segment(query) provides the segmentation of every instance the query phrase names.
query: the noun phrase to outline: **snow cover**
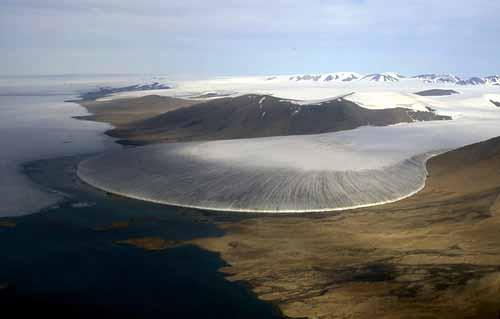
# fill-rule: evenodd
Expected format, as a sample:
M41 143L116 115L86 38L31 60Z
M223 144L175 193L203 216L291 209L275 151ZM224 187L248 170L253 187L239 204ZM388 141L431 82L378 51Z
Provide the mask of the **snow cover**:
M258 76L236 77L220 77L211 79L174 81L165 77L153 77L149 79L145 78L140 81L141 85L155 83L171 87L171 89L161 90L147 90L132 92L125 92L117 93L110 97L102 98L106 100L115 98L144 96L153 94L187 98L197 97L209 93L220 95L205 98L212 99L227 96L234 96L249 93L268 94L290 99L307 100L325 99L351 92L376 91L388 91L410 93L420 90L438 88L460 90L467 90L472 89L476 86L481 89L488 90L500 90L500 75L495 75L484 77L473 77L465 79L449 74L425 74L409 77L393 72L388 72L365 75L354 72L333 72L335 73Z
M416 111L429 111L426 107L427 103L425 103L417 98L415 98L412 94L387 91L367 91L369 92L356 93L348 97L347 99L353 102L358 104L363 107L370 109L381 109L401 107L412 109Z
M157 145L108 153L81 163L77 174L90 184L110 192L144 200L181 206L216 210L277 213L334 210L373 205L398 200L414 193L423 187L426 175L425 162L429 156L500 135L500 110L489 101L500 100L500 86L460 86L460 94L427 98L412 93L431 88L450 88L447 84L431 84L415 79L405 79L396 83L355 82L291 81L286 77L277 76L271 80L261 77L235 78L222 78L206 81L189 81L177 84L175 88L164 92L174 96L187 96L204 91L233 91L237 95L250 93L270 95L294 100L297 104L313 106L342 96L365 107L373 109L404 107L419 111L435 110L438 114L452 115L453 121L420 122L399 124L385 127L364 127L353 130L315 135L308 135L191 143ZM261 104L266 100L261 96Z
M208 100L223 97L250 94L272 95L279 98L291 100L294 104L305 105L317 105L343 96L347 99L371 109L380 109L402 107L417 111L429 111L428 107L436 110L438 114L460 117L466 112L475 112L477 116L490 117L490 112L497 111L485 96L489 94L499 94L500 86L490 85L466 86L459 86L447 83L430 83L414 78L403 78L397 82L375 82L358 80L349 82L337 81L289 81L290 76L281 76L277 75L270 77L263 76L247 77L227 77L204 80L169 82L174 85L172 89L151 91L119 93L106 99L129 97L135 97L153 94L185 98L198 97L208 92L221 95L217 97L205 98ZM430 89L453 89L462 93L452 96L430 97L419 96L412 93Z

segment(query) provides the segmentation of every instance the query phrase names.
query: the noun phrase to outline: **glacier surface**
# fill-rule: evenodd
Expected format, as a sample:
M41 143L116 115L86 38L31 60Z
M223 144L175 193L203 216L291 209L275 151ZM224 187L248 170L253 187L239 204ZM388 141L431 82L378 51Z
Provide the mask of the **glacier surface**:
M80 163L78 170L80 178L91 185L109 192L133 198L171 205L221 211L235 211L263 213L287 213L329 211L368 206L395 201L413 194L424 186L426 175L425 162L431 156L446 150L477 142L500 134L499 120L459 120L454 121L422 122L382 127L364 127L354 130L324 134L169 144L162 144L106 153Z

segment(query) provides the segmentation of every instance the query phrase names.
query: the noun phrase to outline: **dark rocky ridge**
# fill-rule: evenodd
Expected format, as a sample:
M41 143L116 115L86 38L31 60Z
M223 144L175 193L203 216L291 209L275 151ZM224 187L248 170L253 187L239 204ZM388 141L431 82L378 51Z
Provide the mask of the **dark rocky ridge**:
M275 97L251 94L232 98L222 98L178 109L162 114L127 124L126 126L109 131L109 135L120 139L124 139L123 143L142 144L158 142L169 142L203 140L248 138L322 133L353 129L364 125L382 126L405 122L437 120L446 120L451 118L438 115L433 112L412 111L405 108L399 108L376 110L367 109L345 99L340 98L314 105L300 105L291 100L280 99Z
M500 102L497 102L493 100L491 100L489 101L495 105L495 106L500 107Z
M96 90L80 94L80 99L84 101L90 101L98 99L104 97L109 96L115 93L126 92L142 91L151 90L159 90L170 89L169 85L162 84L158 82L156 82L149 84L139 84L122 87L115 87L117 88L109 87L101 87Z
M454 90L436 89L432 89L428 90L421 91L414 93L414 94L422 96L444 96L456 94L460 94L460 93Z

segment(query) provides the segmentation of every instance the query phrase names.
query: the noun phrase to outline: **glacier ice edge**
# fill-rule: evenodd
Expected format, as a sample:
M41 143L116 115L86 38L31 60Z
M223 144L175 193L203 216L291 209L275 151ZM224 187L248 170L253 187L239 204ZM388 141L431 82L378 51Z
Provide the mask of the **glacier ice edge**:
M251 206L239 207L233 203L228 202L203 204L203 199L192 199L191 201L170 199L163 199L153 194L149 196L129 189L123 188L123 185L111 183L107 183L94 174L92 166L104 157L110 156L106 153L83 161L78 165L77 174L80 179L86 183L96 188L109 193L129 198L160 204L179 207L190 208L211 211L227 212L250 213L277 214L289 214L342 211L381 205L396 202L412 196L420 191L424 188L428 172L426 166L426 164L429 159L444 152L439 152L430 152L418 155L392 166L394 168L409 162L414 165L414 169L406 170L403 166L403 172L413 174L417 169L417 173L411 184L406 184L407 187L403 193L393 193L395 194L382 193L382 196L377 197L354 204L349 205L344 203L337 205L332 201L330 205L320 205L306 206L295 208L273 208L259 207L259 203L255 203ZM364 171L378 171L384 173L384 169L366 170ZM363 183L363 179L359 180Z

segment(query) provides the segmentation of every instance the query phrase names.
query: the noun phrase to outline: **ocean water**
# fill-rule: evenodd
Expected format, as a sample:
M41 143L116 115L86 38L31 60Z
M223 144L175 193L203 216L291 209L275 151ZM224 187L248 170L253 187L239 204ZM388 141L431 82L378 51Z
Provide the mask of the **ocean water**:
M63 101L75 98L79 93L106 85L119 85L136 80L123 77L98 76L94 77L62 76L47 76L45 77L30 77L0 78L0 217L15 216L32 213L44 207L52 205L61 199L61 194L46 191L29 181L20 171L20 165L25 162L40 159L96 152L112 147L113 142L102 133L111 127L104 123L86 122L73 119L73 117L87 114L85 109L74 103L67 103Z
M40 208L53 204L60 199L60 195L45 191L27 179L20 171L20 164L32 160L99 151L113 143L102 134L109 126L104 124L79 121L71 117L86 114L85 110L73 103L64 103L64 99L70 97L61 95L41 96L17 96L0 96L0 176L3 176L0 180L0 216L13 216L36 212Z
M0 307L5 318L37 316L55 318L225 318L279 318L280 314L272 305L257 299L243 284L227 281L218 270L226 264L217 255L188 244L161 251L146 251L140 248L117 244L116 241L141 237L158 237L170 240L185 241L196 237L219 236L223 234L213 223L220 218L230 219L235 217L152 204L108 195L80 182L74 173L81 157L64 157L66 158L37 161L23 166L23 171L38 184L69 195L60 204L42 210L38 213L9 219L16 222L15 228L0 228L0 287L9 285L6 292L0 288ZM98 231L96 228L124 221L129 222L129 227Z
M218 270L226 264L217 255L188 244L161 251L150 252L139 248L116 244L118 240L141 237L160 237L164 239L182 241L198 237L219 236L223 233L214 225L212 216L203 212L156 205L108 195L81 182L76 175L76 166L82 158L106 149L121 148L103 133L109 126L105 124L75 120L73 116L86 114L84 109L73 103L64 103L79 93L103 85L119 86L134 83L135 79L84 78L71 76L65 77L0 78L0 220L17 224L13 228L0 226L0 305L3 317L93 318L280 318L275 307L258 299L241 283L230 283ZM118 221L128 221L130 225L125 229L97 231L96 227L105 226ZM217 218L235 218L218 214Z

